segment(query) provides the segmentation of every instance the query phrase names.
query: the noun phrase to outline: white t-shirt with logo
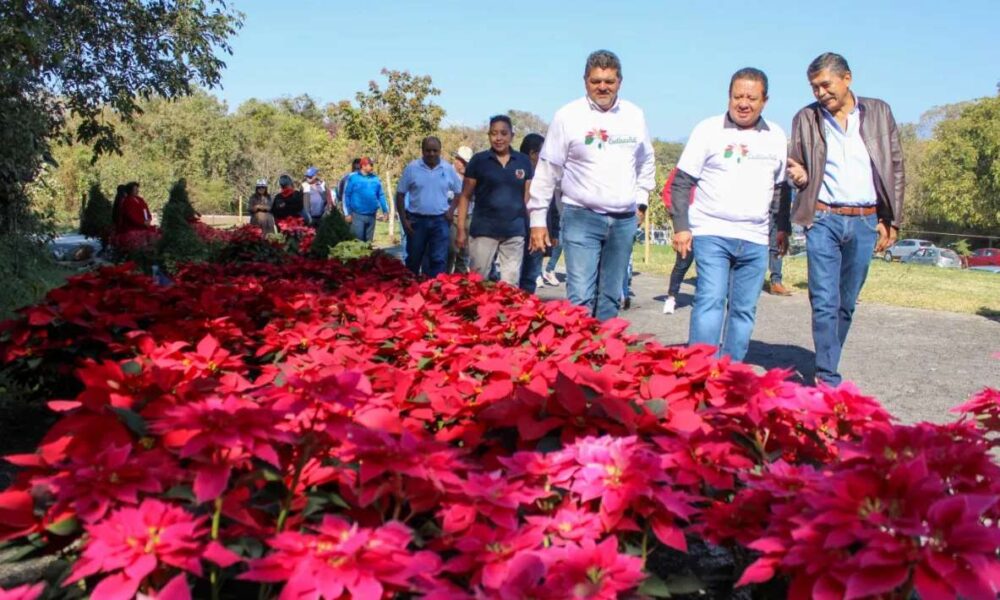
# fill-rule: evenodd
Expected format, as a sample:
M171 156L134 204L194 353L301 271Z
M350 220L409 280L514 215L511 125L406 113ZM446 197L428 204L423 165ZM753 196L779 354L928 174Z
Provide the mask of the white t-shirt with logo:
M740 239L758 244L768 245L770 209L776 186L784 182L787 154L787 139L783 130L773 123L762 119L755 128L739 129L724 114L705 119L694 128L676 168L698 179L693 201L689 209L689 221L693 236L717 236Z
M619 99L611 109L602 112L587 96L563 106L555 115L549 127L532 184L528 209L532 226L545 226L546 212L557 186L561 187L563 204L587 208L600 214L635 212L637 204L647 204L650 191L655 187L655 166L652 142L648 132L643 111L631 102Z

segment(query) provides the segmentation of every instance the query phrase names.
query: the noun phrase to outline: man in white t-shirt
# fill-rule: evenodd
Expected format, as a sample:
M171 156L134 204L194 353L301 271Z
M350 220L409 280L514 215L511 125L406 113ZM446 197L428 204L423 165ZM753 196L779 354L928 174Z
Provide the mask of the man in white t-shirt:
M531 186L528 207L531 234L530 251L542 251L551 246L546 222L548 209L558 187L562 193L561 236L567 272L567 296L571 303L587 307L596 318L603 321L617 316L621 305L623 284L631 255L637 223L637 205L648 205L648 197L655 185L655 166L653 148L642 109L618 96L622 80L621 62L615 53L599 49L588 56L584 74L586 96L569 103L558 110L550 124Z
M745 68L736 72L730 80L728 112L704 120L695 127L680 158L671 191L675 250L683 257L693 250L698 272L698 279L689 331L689 344L707 344L719 347L719 354L742 360L747 352L755 320L756 307L768 262L770 221L776 218L779 252L785 253L790 228L788 187L784 184L788 142L782 129L760 116L768 98L768 82L765 74L756 68ZM694 201L690 200L694 188Z

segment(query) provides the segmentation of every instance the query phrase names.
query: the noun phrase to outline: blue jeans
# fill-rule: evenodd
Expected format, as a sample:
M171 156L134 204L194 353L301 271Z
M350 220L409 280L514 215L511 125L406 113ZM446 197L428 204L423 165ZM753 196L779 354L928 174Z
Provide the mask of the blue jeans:
M633 266L632 257L630 252L626 273L626 275L623 280L622 295L623 301L628 299L631 296L630 289L633 273Z
M407 257L405 263L408 269L415 274L419 274L422 266L425 275L432 278L444 272L446 266L449 244L449 224L444 215L422 215L408 212L407 216L413 231L407 236L406 253Z
M778 230L774 223L774 219L772 219L769 234L769 258L768 269L770 282L774 284L780 284L782 280L782 265L783 259L779 252L777 241L777 236Z
M668 296L675 297L678 295L683 280L694 261L694 256L693 252L688 252L686 256L682 258L679 253L675 255L675 261L670 275L668 287Z
M527 237L524 247L524 251L519 282L519 288L529 293L535 293L537 285L537 280L542 271L542 265L544 258L544 252L540 251L528 252L530 237Z
M407 234L405 229L402 224L402 220L398 218L399 222L400 237L401 253L401 258L405 265L407 258Z
M701 343L719 347L719 354L729 356L738 361L745 358L754 326L756 307L762 289L761 284L767 265L768 246L728 237L710 236L696 236L693 241L694 257L697 262L698 278L689 330L689 344Z
M563 248L561 242L551 248L551 253L548 261L545 267L545 270L550 272L554 271L557 265L559 259L562 253Z
M816 379L831 385L837 385L843 380L838 370L841 354L852 320L858 296L866 279L871 259L877 239L877 216L844 216L826 212L816 212L813 225L806 231L806 247L808 263L808 287L812 313L812 329L816 360Z
M376 219L374 214L368 214L352 213L352 217L351 230L353 235L359 240L367 242L372 242L374 238L375 225Z
M617 317L620 308L622 288L632 248L637 221L635 214L604 215L584 208L565 205L562 217L562 226L560 242L564 245L567 275L567 296L571 303L587 307L593 316L602 321Z

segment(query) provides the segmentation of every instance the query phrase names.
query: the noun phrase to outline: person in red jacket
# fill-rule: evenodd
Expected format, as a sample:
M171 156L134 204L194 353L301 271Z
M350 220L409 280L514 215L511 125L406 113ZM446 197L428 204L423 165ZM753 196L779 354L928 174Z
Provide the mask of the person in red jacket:
M665 299L663 310L663 314L674 314L676 307L676 297L679 292L680 286L687 272L694 261L694 257L693 252L687 252L686 255L676 254L675 261L670 275L667 298ZM671 171L663 187L662 194L662 199L669 215L672 210L671 187L678 169L674 168Z
M151 214L147 204L139 194L139 182L131 182L126 185L126 197L122 200L115 224L115 233L122 234L134 231L148 229L151 223Z

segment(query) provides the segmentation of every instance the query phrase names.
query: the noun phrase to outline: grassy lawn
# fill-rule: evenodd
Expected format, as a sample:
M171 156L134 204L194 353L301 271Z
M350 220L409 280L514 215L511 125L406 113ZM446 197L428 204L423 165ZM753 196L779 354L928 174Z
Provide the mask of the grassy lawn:
M1000 318L1000 274L940 268L930 266L889 263L876 259L872 263L861 297L862 301L888 305L975 314ZM634 251L635 270L664 275L664 287L674 261L674 253L671 247L653 245L650 249L650 264L644 264L645 248L636 244ZM794 257L786 257L783 264L783 283L804 293L807 289L807 267L805 254Z
M888 305L984 315L995 318L1000 317L1000 275L993 273L948 269L919 265L908 265L896 262L890 264L876 258L872 263L861 297L862 301ZM650 250L650 264L644 264L645 248L638 243L634 250L634 264L637 271L663 275L665 290L666 279L674 263L674 251L668 245L651 245ZM785 285L805 293L807 289L807 270L805 254L786 258L783 265L783 278ZM389 246L388 223L378 222L376 226L375 247Z

